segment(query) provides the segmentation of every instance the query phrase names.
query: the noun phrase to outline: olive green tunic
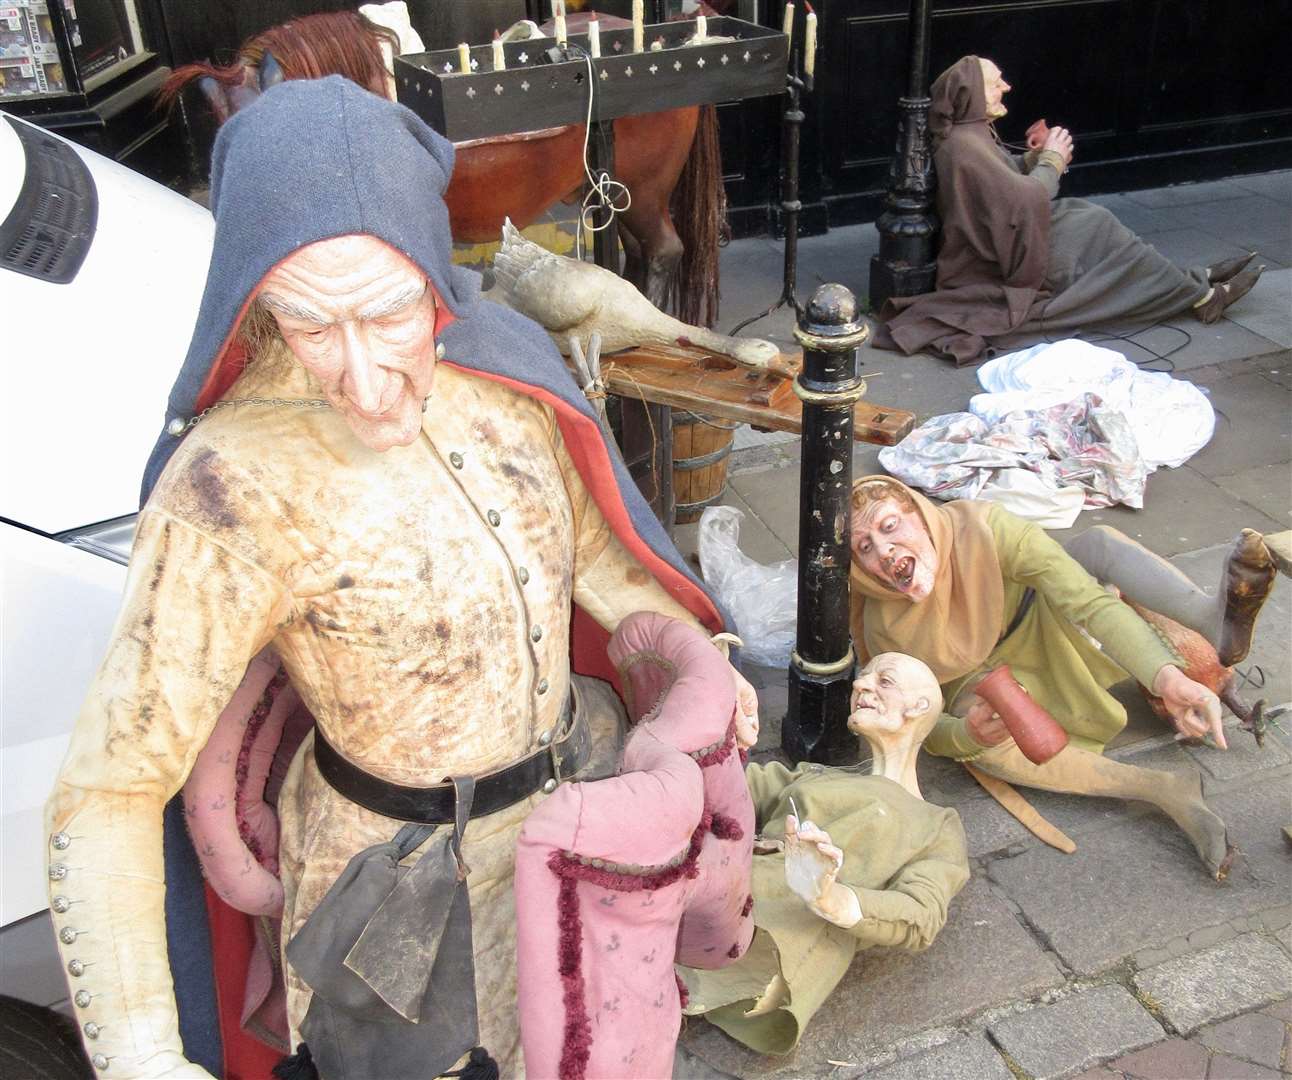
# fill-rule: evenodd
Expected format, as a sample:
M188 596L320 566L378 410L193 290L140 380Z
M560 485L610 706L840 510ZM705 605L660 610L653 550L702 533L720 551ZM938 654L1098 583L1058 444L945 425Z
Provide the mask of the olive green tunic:
M846 854L839 880L857 893L863 918L851 928L840 928L813 913L786 885L783 851L753 856L753 917L759 931L743 959L721 970L678 969L689 991L688 1014L705 1013L708 1020L760 1053L787 1053L795 1047L806 1025L844 975L858 950L874 946L902 947L916 952L929 946L945 923L948 904L970 877L963 829L957 812L921 801L892 780L848 769L806 764L793 771L778 763L750 766L746 772L761 836L782 840L792 797L801 819L817 823ZM748 1016L778 972L788 985L789 999L762 1015Z
M980 668L942 686L949 707L966 683L1000 664L1008 664L1015 678L1067 730L1072 745L1097 752L1126 725L1125 708L1106 691L1129 675L1148 687L1164 665L1181 663L1162 638L1127 605L1106 590L1039 527L995 506L988 515L1005 590L1001 634L1012 624L1029 587L1035 591L1034 601L1018 626L993 649ZM985 749L969 737L963 720L945 714L923 745L930 753L962 759L974 757Z

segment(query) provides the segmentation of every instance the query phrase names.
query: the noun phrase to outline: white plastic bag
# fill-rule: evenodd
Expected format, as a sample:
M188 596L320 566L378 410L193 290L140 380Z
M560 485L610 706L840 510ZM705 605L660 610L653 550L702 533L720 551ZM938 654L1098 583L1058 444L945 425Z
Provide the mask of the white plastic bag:
M698 528L699 559L704 580L735 621L737 634L743 639L742 659L764 666L783 667L788 666L795 641L797 592L797 560L791 559L769 565L758 563L740 551L738 541L742 510L727 506L710 506L703 511Z

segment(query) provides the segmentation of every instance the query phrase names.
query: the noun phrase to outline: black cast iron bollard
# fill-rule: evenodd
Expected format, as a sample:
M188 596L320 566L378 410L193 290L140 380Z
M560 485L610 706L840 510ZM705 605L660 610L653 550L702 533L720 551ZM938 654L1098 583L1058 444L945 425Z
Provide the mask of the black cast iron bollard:
M897 151L889 173L885 211L875 223L880 236L880 252L871 259L869 297L872 312L878 312L884 301L891 297L916 295L934 290L936 279L936 237L939 225L932 206L937 181L932 166L928 128L928 75L931 22L930 0L911 0L909 14L908 93L898 101L900 112Z
M804 346L804 366L793 387L803 403L798 590L796 646L790 661L788 712L782 727L782 747L791 759L843 765L857 761L859 743L846 729L854 659L849 633L849 505L852 480L853 406L865 394L865 382L858 376L856 350L870 334L851 291L840 284L825 284L816 290L799 320L794 336Z

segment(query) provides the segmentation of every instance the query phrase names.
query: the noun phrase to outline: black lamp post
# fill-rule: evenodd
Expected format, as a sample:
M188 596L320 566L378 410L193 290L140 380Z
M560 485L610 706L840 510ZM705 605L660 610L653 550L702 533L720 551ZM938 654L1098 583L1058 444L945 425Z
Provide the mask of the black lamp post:
M909 12L909 45L907 94L899 100L900 115L897 151L890 170L885 210L876 223L880 236L880 250L871 260L869 294L872 311L877 311L889 297L915 295L934 290L936 275L935 241L939 223L932 208L936 181L932 166L928 128L928 74L931 31L931 0L911 0Z
M853 408L867 388L857 369L857 351L869 334L850 289L836 283L819 286L800 316L794 336L804 348L804 367L794 383L795 394L803 401L803 414L796 645L790 660L788 712L782 723L782 748L794 762L806 760L830 764L848 764L857 761L858 743L846 728L854 662L849 630L850 500L852 481Z

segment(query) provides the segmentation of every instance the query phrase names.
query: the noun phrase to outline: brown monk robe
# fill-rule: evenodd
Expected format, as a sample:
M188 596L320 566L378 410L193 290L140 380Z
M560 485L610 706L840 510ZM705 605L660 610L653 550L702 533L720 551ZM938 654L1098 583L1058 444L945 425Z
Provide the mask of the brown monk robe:
M1150 323L1185 312L1210 294L1207 269L1181 270L1119 222L1107 208L1076 198L1056 198L1064 156L1047 149L1013 157L1000 144L991 120L1004 109L989 110L982 60L966 55L933 82L929 122L938 181L937 208L942 224L936 291L915 297L893 298L882 308L875 345L911 353L930 350L963 364L977 361L989 347L1021 345L1028 336L1061 335L1086 326L1112 321Z

